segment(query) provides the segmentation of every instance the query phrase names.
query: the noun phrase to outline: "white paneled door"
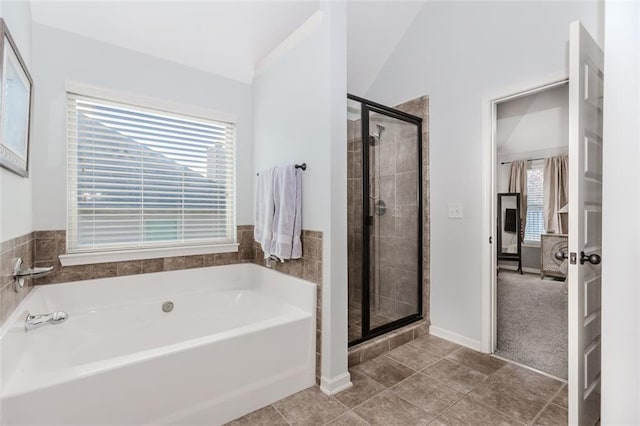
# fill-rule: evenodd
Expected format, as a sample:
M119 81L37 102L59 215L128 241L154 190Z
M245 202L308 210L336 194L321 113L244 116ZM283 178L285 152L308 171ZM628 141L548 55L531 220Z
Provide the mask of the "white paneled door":
M569 368L568 373L569 395L569 425L595 425L600 416L601 340L601 291L602 179L603 89L603 52L597 44L579 22L573 22L570 27L569 129L569 268L568 275L569 297L568 301L569 329Z

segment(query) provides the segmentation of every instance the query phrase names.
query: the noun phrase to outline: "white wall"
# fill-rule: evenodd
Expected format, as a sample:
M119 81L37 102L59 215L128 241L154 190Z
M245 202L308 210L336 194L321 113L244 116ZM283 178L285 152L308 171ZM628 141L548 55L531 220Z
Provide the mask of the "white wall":
M352 385L347 363L348 294L347 261L347 109L347 21L346 2L324 3L320 9L329 16L329 31L330 93L329 112L331 131L330 135L331 209L331 229L326 244L330 251L329 262L326 266L330 271L330 286L323 288L323 310L328 316L322 329L331 334L329 340L324 338L331 356L322 362L323 374L321 388L326 392L335 393Z
M265 69L261 69L254 80L253 90L254 112L254 158L254 170L258 171L281 165L306 162L308 167L303 176L303 202L302 227L309 230L330 231L330 212L328 202L330 195L330 153L329 149L330 129L328 119L329 90L328 35L323 27L322 14L317 12L291 38L302 38L295 40L287 39L284 44L296 43L277 60ZM254 182L257 176L253 173Z
M472 346L480 347L482 307L481 290L482 248L488 241L488 235L482 235L482 103L485 98L508 88L521 87L529 82L567 71L567 44L570 22L580 19L597 40L602 40L602 4L591 2L426 2L424 6L366 94L372 100L391 106L427 93L430 97L431 250L431 318L433 326L446 331L448 335ZM462 202L464 211L464 220L447 220L447 204L451 202ZM459 259L465 259L465 268L458 268Z
M268 57L260 67L254 82L254 166L256 172L279 165L306 162L308 167L303 176L302 228L310 230L323 232L322 345L321 387L327 392L332 392L350 382L347 370L347 337L346 208L346 28L344 4L322 3L319 11L308 20Z
M125 49L38 24L33 24L33 74L36 87L31 155L33 189L34 230L66 229L66 110L65 81L70 80L98 87L184 104L197 106L233 114L237 117L237 216L238 224L253 224L252 173L252 101L251 86Z
M496 141L497 155L496 186L498 192L507 192L510 168L510 164L500 164L504 162L510 162L516 160L523 160L568 154L568 84L530 95L499 103L496 108Z
M32 232L32 178L23 178L0 167L0 241L7 240ZM32 27L30 6L28 2L3 1L0 4L0 13L8 27L26 64L33 76L31 31ZM33 134L31 140L31 154L33 154ZM33 170L33 161L31 160L29 169Z
M605 63L603 167L604 178L603 185L602 310L602 410L601 417L603 425L624 424L640 424L640 290L638 284L640 280L640 139L640 33L640 2L606 1Z
M541 92L499 103L497 107L497 123L496 136L497 154L499 158L512 154L519 154L531 151L547 151L568 146L568 83L561 86L552 88Z

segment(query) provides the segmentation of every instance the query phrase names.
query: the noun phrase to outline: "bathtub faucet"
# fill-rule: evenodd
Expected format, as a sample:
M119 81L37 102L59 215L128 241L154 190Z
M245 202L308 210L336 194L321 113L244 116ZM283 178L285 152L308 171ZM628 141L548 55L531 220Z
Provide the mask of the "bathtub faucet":
M68 319L68 314L62 311L45 314L38 314L36 315L28 314L25 321L25 330L27 331L35 329L48 324L58 324L64 322Z

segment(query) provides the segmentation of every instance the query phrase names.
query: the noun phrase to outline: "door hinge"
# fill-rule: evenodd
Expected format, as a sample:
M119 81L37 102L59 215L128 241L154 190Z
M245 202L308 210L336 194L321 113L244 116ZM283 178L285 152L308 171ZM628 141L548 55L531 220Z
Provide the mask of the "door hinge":
M571 252L570 255L570 264L575 265L577 262L577 254L575 252Z

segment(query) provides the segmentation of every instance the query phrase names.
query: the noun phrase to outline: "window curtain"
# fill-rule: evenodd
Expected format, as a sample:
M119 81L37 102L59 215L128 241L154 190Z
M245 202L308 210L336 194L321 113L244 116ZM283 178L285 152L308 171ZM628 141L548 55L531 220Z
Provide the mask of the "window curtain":
M520 237L521 241L524 241L525 228L526 224L527 206L527 161L523 160L519 161L513 161L511 164L509 182L509 192L514 193L520 193L520 214L521 230Z
M559 215L558 211L568 203L568 156L564 155L545 159L544 168L544 219L546 232L564 234L568 231L566 215Z

